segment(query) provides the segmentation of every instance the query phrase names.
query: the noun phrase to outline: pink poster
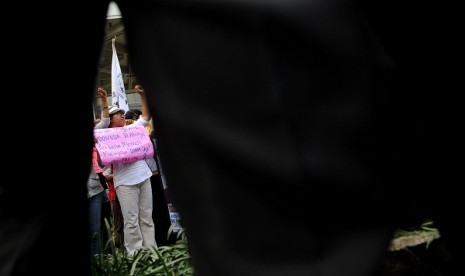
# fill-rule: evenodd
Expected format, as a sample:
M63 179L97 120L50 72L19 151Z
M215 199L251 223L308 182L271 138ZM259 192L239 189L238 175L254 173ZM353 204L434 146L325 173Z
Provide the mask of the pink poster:
M133 126L129 125L130 126L112 128L98 129L94 129L94 135L96 142L95 146L99 153L100 154L101 162L104 165L115 163L123 163L134 162L138 160L148 159L154 157L154 150L153 145L144 127L140 125Z

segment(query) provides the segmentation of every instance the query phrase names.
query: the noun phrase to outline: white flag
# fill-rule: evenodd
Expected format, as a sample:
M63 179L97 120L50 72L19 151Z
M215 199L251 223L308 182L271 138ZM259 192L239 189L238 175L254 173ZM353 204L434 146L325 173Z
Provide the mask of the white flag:
M115 46L116 37L112 39L112 47L113 53L112 58L111 81L112 103L112 105L115 105L124 110L128 112L129 108L125 91L123 76L121 70Z

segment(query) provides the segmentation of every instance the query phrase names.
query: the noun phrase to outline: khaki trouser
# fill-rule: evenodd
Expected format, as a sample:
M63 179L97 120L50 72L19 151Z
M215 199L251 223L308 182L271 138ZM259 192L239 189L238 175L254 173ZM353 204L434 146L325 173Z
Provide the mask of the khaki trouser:
M153 202L150 178L136 185L119 185L116 189L117 196L120 204L124 223L124 239L125 247L129 254L134 253L134 250L142 248L157 247L155 236L155 227L152 216L153 208Z

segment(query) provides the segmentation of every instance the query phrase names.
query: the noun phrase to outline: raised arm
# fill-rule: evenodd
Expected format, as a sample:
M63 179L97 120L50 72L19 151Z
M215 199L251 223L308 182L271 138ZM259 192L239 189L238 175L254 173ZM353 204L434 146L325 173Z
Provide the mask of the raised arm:
M107 98L107 91L100 87L97 90L97 91L99 95L101 100L102 112L102 118L109 118L109 112Z
M142 108L141 107L142 114L142 118L147 121L150 121L151 117L151 115L146 97L145 91L144 90L141 85L135 85L134 88L135 92L139 94L141 98L141 102Z

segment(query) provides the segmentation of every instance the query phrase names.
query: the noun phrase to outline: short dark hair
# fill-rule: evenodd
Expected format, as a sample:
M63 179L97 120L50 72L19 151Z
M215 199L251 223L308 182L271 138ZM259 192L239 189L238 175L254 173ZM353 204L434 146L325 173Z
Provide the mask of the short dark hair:
M131 109L132 112L136 115L141 116L142 115L142 111L139 109Z
M133 119L133 118L135 114L132 110L128 110L125 114L125 118L128 119Z

